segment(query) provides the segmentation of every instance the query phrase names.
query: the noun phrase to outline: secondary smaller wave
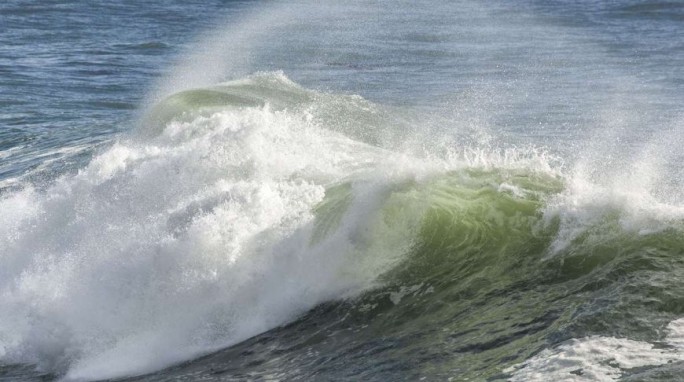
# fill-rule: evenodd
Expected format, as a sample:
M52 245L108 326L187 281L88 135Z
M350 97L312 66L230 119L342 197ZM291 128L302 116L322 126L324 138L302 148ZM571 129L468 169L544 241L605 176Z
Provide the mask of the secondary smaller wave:
M574 339L552 349L545 350L532 358L520 364L508 368L506 372L513 373L512 382L538 380L587 381L615 381L626 375L626 370L663 365L669 363L684 362L684 318L670 322L666 329L668 334L664 341L656 345L646 342L620 338L595 336L579 339Z

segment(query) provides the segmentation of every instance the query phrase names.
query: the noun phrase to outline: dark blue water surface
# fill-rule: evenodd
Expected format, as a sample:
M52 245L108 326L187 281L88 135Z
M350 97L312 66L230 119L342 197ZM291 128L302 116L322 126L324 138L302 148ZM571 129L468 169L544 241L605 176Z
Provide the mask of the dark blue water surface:
M248 6L248 2L202 2L68 1L7 1L0 4L0 148L2 155L0 179L20 177L47 165L60 171L81 164L95 146L110 139L117 133L130 129L135 112L154 80L169 69L169 63L193 37L216 21L216 15L226 12L237 13Z

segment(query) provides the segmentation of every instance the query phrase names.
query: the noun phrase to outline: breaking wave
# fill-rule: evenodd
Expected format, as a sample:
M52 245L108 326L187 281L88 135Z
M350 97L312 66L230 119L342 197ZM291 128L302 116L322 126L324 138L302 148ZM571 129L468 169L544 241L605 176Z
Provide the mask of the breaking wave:
M323 93L301 87L280 73L264 73L215 86L175 93L150 110L139 131L112 144L75 175L65 175L43 189L28 185L0 198L0 359L4 365L28 364L66 379L102 379L144 374L230 346L291 322L317 322L322 319L314 308L332 302L348 316L385 336L416 336L423 339L403 348L408 352L416 347L436 358L424 343L443 343L438 352L457 354L458 368L446 359L431 375L488 376L530 372L542 356L555 361L565 349L539 354L521 366L513 367L552 343L591 334L612 319L615 334L642 333L633 340L658 341L657 328L619 317L635 315L662 327L682 313L681 288L669 272L684 252L684 205L660 200L647 191L598 185L567 171L559 159L537 148L442 146L439 139L426 139L406 150L412 123L358 96ZM677 351L649 350L649 356L680 360ZM602 375L617 376L632 363L620 361ZM439 329L457 324L461 329L447 339Z

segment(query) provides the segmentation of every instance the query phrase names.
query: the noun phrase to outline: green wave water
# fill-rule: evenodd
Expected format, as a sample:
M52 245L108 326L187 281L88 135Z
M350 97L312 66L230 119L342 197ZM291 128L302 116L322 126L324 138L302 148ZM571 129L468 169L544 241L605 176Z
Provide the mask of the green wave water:
M658 232L639 233L621 226L619 210L609 210L559 251L553 246L559 235L560 219L544 217L545 204L564 190L563 179L522 171L468 169L443 175L391 195L383 212L385 225L416 219L415 212L423 210L416 231L405 233L412 236L412 244L404 259L381 277L382 286L337 309L346 310L348 315L329 332L349 330L352 340L342 341L353 349L359 338L381 338L377 355L371 351L373 361L366 361L362 351L357 360L368 373L364 378L377 378L377 370L366 363L400 362L406 364L401 378L415 378L471 380L506 380L512 376L502 371L536 354L542 349L569 339L599 335L655 342L664 340L663 326L682 315L682 269L684 249L683 227L681 220ZM299 325L317 323L318 317L313 313ZM638 378L644 369L621 374ZM663 381L673 377L666 371L660 374ZM324 340L310 348L325 347Z

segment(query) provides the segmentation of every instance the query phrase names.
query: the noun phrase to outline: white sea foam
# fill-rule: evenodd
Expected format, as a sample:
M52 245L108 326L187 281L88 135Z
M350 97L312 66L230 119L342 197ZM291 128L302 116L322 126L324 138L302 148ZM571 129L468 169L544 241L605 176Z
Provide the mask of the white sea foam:
M545 350L524 362L506 369L505 372L514 374L509 380L514 382L519 381L614 381L619 379L626 370L641 367L656 366L674 362L684 362L684 319L678 319L670 323L666 329L668 334L664 341L665 346L656 346L650 343L622 338L595 336L579 339L573 339L554 348Z

